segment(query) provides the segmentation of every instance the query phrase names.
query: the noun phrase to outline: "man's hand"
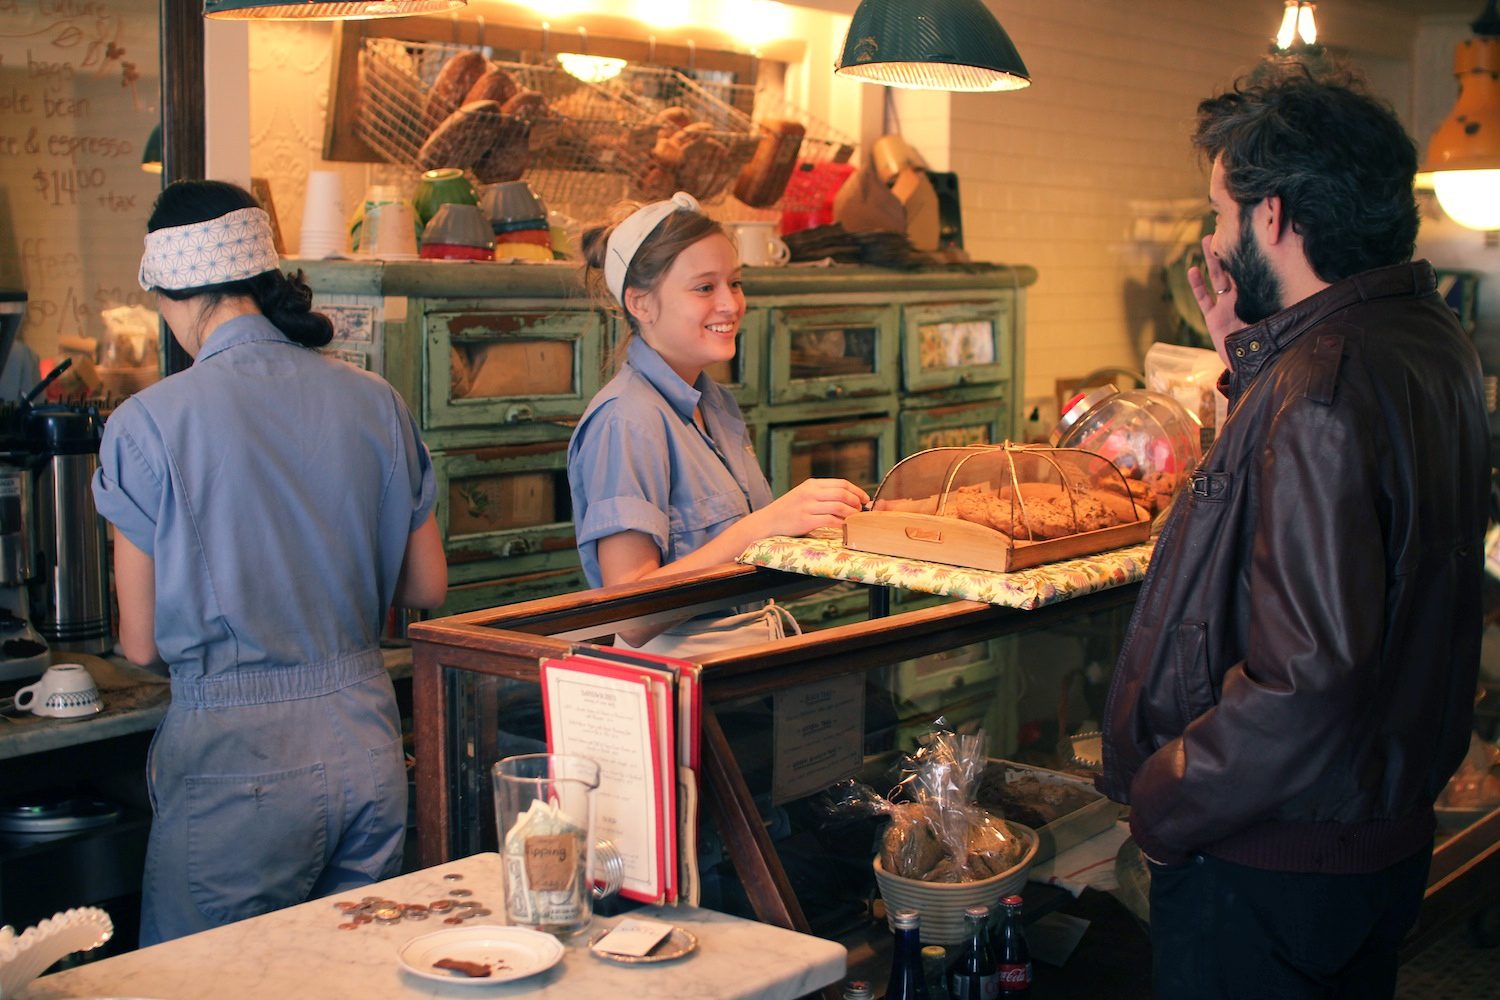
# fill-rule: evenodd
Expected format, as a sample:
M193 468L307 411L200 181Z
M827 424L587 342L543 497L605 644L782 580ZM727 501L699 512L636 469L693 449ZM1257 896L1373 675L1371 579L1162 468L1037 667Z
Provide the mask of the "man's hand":
M1234 283L1212 250L1212 233L1202 238L1205 261L1205 268L1192 267L1188 269L1188 280L1196 302L1204 317L1211 339L1222 356L1225 352L1221 346L1227 336L1246 325L1239 319L1234 310L1237 293Z

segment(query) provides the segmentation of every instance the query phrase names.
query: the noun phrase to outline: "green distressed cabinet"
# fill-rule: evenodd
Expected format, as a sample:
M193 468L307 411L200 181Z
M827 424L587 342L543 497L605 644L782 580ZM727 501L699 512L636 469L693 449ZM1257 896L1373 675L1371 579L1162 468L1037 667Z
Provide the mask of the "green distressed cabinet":
M609 376L610 345L618 341L623 324L584 293L577 266L523 263L298 261L336 330L331 352L388 378L416 414L433 458L438 488L438 518L449 560L450 594L439 614L453 614L581 589L566 472L566 442L589 401ZM746 269L747 308L736 358L709 373L736 396L763 467L778 494L809 475L850 477L870 490L900 457L933 446L1019 438L1025 290L1037 277L1031 268L984 264L909 272L862 267ZM824 593L792 609L814 629L862 618L861 600Z

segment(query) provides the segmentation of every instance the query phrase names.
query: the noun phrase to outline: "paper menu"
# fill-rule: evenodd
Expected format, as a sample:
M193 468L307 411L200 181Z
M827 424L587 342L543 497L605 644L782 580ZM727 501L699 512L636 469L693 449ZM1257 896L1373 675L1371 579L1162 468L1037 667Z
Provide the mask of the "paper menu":
M611 839L622 855L625 869L621 895L646 902L664 902L669 882L675 883L675 874L667 878L668 840L675 840L675 819L667 826L666 798L675 798L675 781L663 786L661 759L671 745L671 732L663 740L660 678L634 667L579 658L543 660L540 673L548 745L551 752L577 754L591 758L601 766L601 781L595 796L595 839Z

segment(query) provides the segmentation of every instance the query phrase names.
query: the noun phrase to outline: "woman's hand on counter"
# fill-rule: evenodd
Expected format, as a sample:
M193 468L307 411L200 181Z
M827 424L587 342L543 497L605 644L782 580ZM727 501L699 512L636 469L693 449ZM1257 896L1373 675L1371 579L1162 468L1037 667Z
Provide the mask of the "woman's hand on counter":
M871 500L864 489L844 479L810 479L801 483L762 509L751 514L742 522L749 533L747 544L772 535L802 536L817 528L838 526L851 514L859 511Z

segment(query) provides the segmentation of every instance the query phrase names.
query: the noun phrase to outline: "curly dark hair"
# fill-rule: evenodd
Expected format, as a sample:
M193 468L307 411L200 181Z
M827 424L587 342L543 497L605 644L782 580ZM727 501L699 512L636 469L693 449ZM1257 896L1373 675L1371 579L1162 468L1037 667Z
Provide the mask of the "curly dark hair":
M1211 162L1221 157L1227 189L1244 211L1272 195L1281 197L1285 217L1301 237L1310 266L1322 281L1332 282L1372 268L1404 262L1412 258L1419 221L1413 188L1418 150L1389 105L1370 95L1354 75L1344 70L1317 73L1302 64L1292 63L1239 80L1232 90L1199 103L1193 143Z

